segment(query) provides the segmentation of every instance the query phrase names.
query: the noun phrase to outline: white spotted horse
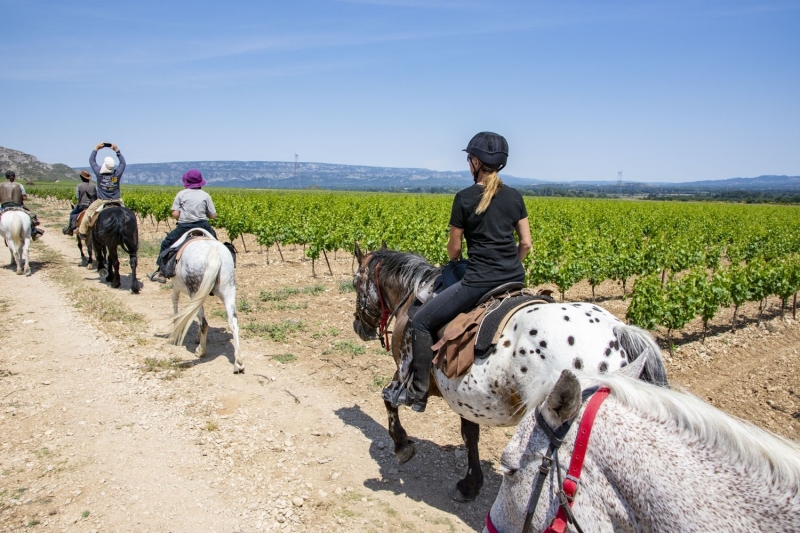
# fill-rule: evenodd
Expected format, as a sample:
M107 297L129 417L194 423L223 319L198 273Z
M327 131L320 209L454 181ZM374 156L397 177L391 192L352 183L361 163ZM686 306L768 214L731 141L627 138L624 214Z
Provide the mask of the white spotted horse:
M578 377L567 370L563 373L542 405L521 422L502 455L503 483L486 519L485 533L562 532L566 530L605 533L628 531L698 532L800 531L800 446L728 415L695 397L619 375ZM559 468L562 460L566 475Z
M476 358L466 375L451 380L434 365L430 395L441 395L450 408L461 417L461 433L467 450L468 468L466 476L449 493L456 501L472 501L478 494L484 480L478 454L479 425L498 426L514 426L542 401L562 369L571 368L607 373L620 369L645 352L652 352L643 378L662 384L667 384L660 350L652 337L642 329L622 323L608 312L590 303L541 304L521 308L510 317L492 354L485 358ZM359 266L354 278L356 301L354 329L362 340L372 340L384 335L390 315L396 318L391 347L397 369L393 379L401 382L408 378L411 364L411 338L408 311L420 288L439 272L421 256L384 249L363 255L356 243L355 254ZM408 461L416 451L400 422L398 410L385 401L388 417L389 433L394 443L395 454L400 463Z
M234 373L244 373L244 365L240 350L238 321L236 311L235 257L232 250L201 228L191 229L171 246L181 250L172 279L172 298L174 315L169 339L175 344L182 343L195 316L199 318L198 346L195 353L199 357L206 355L208 324L205 318L203 304L209 295L214 294L222 300L227 314L228 324L233 336L234 358ZM191 300L183 311L178 312L178 301L181 293L189 294ZM185 242L189 234L197 234L205 237Z

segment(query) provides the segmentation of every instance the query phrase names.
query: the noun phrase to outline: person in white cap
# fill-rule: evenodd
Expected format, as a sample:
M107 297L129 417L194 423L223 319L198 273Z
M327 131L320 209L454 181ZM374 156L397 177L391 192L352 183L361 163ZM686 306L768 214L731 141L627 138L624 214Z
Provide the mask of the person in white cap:
M126 167L126 161L116 145L112 143L99 143L90 155L90 165L97 179L97 199L90 204L78 230L79 234L87 235L91 218L100 207L110 202L116 202L122 204L121 199L120 182ZM118 166L112 157L106 157L102 165L98 165L96 159L97 151L105 147L110 147L116 154L119 161Z

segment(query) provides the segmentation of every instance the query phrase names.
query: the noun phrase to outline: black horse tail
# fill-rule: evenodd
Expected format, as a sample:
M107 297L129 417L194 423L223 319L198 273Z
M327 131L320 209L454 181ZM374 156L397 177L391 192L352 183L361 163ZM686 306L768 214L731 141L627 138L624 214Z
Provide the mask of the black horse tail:
M135 255L138 250L138 229L135 216L132 211L124 207L104 209L99 215L106 215L98 218L95 228L96 236L101 243L109 248L119 246L129 255Z

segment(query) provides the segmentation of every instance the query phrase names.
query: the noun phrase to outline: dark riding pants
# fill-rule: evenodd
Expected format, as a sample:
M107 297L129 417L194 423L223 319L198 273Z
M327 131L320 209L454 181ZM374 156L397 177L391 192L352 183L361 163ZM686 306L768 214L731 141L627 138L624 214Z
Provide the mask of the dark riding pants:
M160 267L160 258L162 253L179 239L183 234L192 229L201 228L208 231L217 239L216 233L207 220L201 220L194 222L177 224L175 229L168 233L162 242L157 263Z
M439 329L461 313L468 311L476 305L478 301L495 287L483 287L465 286L460 281L449 287L432 299L427 302L417 311L412 320L412 329L428 333L432 338L436 338L436 334Z
M77 218L79 214L88 208L88 204L86 205L78 205L73 208L70 213L70 227L74 229L77 227Z

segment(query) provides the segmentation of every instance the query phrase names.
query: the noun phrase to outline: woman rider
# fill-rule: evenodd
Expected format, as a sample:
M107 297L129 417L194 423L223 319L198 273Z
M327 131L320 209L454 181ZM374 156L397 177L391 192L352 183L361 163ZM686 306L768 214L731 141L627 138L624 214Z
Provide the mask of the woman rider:
M450 234L447 249L450 260L455 261L461 257L462 237L466 238L469 259L464 278L424 304L412 319L412 378L408 386L395 381L384 390L384 398L395 407L401 404L411 406L414 411L423 412L427 403L431 364L433 359L432 338L436 331L461 313L472 309L482 297L495 287L510 282L524 282L525 276L522 261L531 247L530 231L526 207L520 192L503 184L497 173L507 165L508 145L504 137L493 132L481 132L473 137L466 148L468 164L476 184L457 193L453 203L450 220ZM518 244L514 238L515 231L520 240Z

